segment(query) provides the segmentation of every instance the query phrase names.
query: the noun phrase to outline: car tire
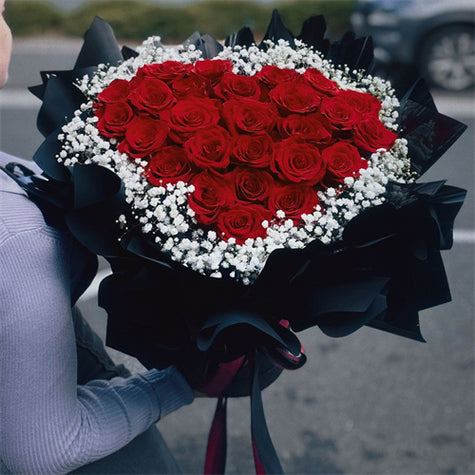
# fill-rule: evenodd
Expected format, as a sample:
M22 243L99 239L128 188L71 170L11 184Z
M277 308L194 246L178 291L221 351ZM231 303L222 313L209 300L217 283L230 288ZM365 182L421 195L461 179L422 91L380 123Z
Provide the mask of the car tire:
M474 27L470 25L453 25L436 31L427 37L423 43L420 56L420 73L432 86L454 92L467 90L473 88L475 84L475 44Z

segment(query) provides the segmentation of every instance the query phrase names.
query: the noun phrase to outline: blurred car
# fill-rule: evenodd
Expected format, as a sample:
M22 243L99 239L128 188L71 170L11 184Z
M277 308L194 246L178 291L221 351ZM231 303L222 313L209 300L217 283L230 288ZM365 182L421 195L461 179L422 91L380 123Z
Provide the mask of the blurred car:
M415 67L419 74L433 86L450 91L460 91L473 88L475 84L475 38L474 34L475 16L475 0L356 0L351 18L352 27L358 36L372 36L375 47L375 57L380 65L398 65Z

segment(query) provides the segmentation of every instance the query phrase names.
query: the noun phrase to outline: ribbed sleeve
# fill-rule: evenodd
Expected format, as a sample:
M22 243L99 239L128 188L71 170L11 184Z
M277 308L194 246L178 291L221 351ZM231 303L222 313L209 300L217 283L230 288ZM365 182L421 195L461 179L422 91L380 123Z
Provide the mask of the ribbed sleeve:
M115 378L109 381L92 381L83 386L76 386L76 347L71 311L70 283L77 257L74 241L69 235L45 226L40 211L22 195L2 190L1 185L5 177L0 176L0 458L9 470L16 473L65 473L116 451L164 415L192 401L192 392L180 374L173 367L163 371L153 370L127 378Z

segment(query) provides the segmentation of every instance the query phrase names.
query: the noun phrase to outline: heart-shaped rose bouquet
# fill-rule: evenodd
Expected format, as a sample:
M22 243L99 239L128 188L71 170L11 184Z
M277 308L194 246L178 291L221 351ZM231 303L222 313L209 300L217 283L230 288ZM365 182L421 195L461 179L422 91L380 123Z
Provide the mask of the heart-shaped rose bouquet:
M265 50L256 46L226 48L214 59L201 59L201 52L192 45L169 49L163 48L155 37L145 41L138 54L116 67L104 67L93 77L84 77L80 87L90 100L70 123L63 127L63 148L58 157L67 165L96 162L113 170L125 183L127 200L142 230L163 245L163 249L173 260L201 273L215 277L227 275L246 284L255 280L272 251L278 248L302 248L316 238L327 244L340 237L345 224L365 208L382 203L388 181L410 181L406 142L395 133L398 102L389 83L333 66L316 51L297 41L294 48L284 41L267 41ZM121 216L124 227L136 224L127 221Z
M182 47L164 48L157 37L148 38L137 51L119 48L109 25L97 18L91 26L73 70L42 72L43 84L31 89L43 101L37 124L46 139L33 157L45 175L21 174L12 163L8 171L50 217L53 203L61 222L88 250L109 260L113 273L101 283L98 303L108 311L107 344L139 358L146 366L177 366L192 385L209 394L229 396L251 395L253 435L260 473L282 472L265 427L259 389L273 383L283 368L294 369L303 365L306 357L294 332L317 326L328 336L343 337L365 325L422 341L417 312L451 300L440 251L452 247L453 222L463 202L466 191L445 184L416 182L462 134L466 126L439 113L425 84L419 81L398 101L389 82L363 73L372 65L372 41L346 33L337 43L325 40L325 19L317 15L306 20L297 39L286 29L275 11L264 40L256 46L251 30L244 28L226 38L226 48L207 35L193 34ZM220 473L222 466L208 466L208 473Z

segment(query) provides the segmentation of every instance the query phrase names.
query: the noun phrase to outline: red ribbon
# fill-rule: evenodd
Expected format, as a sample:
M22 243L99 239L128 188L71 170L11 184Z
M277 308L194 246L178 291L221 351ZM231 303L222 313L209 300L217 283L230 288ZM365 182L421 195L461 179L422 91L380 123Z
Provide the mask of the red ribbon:
M277 473L283 473L268 431L263 410L259 377L257 351L250 357L243 356L230 362L220 364L214 376L196 389L210 397L218 397L218 402L209 434L206 455L204 473L206 475L224 474L226 461L227 439L227 398L222 396L247 359L253 370L251 384L251 431L254 460L256 474ZM292 354L287 348L278 347L265 351L265 356L271 360L274 365L282 369L297 369L305 363L306 358L303 346L301 346L299 355ZM285 327L289 326L289 321L283 320L279 323Z

